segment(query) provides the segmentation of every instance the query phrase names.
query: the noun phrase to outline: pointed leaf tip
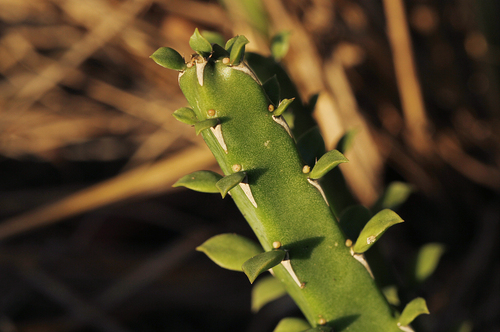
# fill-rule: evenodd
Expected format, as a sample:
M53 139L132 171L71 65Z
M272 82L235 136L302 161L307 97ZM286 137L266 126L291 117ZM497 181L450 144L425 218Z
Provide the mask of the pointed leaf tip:
M274 116L280 116L286 111L289 106L295 99L296 98L291 98L293 99L284 99L280 102L278 107L273 113Z
M225 48L230 54L230 64L233 65L237 65L242 61L244 57L245 45L249 43L248 39L244 36L241 35L234 37L227 41Z
M179 121L189 125L195 125L198 121L197 117L194 111L190 108L186 107L182 107L174 112L172 115Z
M362 253L368 250L385 232L390 226L403 222L403 219L397 214L393 211L389 209L384 209L372 217L367 223L362 230L353 248L354 253Z
M223 177L219 174L211 171L197 171L180 178L177 182L173 184L173 187L178 187L182 186L187 188L193 190L206 193L218 193L219 191L215 184Z
M214 236L195 249L204 253L216 264L223 268L236 271L242 271L242 266L244 262L264 251L261 246L248 238L235 234L226 233Z
M244 180L246 176L246 172L239 172L226 176L218 181L216 184L216 186L224 199L228 192Z
M192 49L199 54L204 57L208 56L212 51L212 46L208 40L200 34L199 30L196 28L192 36L190 37L189 44Z
M152 59L159 65L172 70L182 71L186 69L186 64L184 58L175 50L171 48L167 47L161 47L153 53L150 57Z
M248 260L242 265L242 269L249 279L252 284L258 276L262 273L275 266L281 263L287 253L283 250L274 250L266 252L256 255Z
M304 319L293 317L286 317L288 318L283 318L278 324L274 330L273 332L302 332L311 328L310 324L306 321Z
M318 161L308 176L312 179L318 179L322 177L331 170L335 167L341 163L349 162L348 160L342 153L337 150L331 150L322 156Z
M403 326L407 326L417 317L422 314L429 314L429 311L427 307L425 299L420 297L416 298L407 304L398 320L398 325Z

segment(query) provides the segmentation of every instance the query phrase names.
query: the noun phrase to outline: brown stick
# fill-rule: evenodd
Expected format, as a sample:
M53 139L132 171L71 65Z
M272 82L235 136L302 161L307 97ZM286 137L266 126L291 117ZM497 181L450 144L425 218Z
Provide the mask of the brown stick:
M428 121L426 113L420 85L417 75L413 54L409 30L402 0L384 0L384 7L387 25L387 31L392 51L396 77L407 131L407 138L410 145L418 152L422 154L428 154L431 148L429 136L427 131L428 127Z

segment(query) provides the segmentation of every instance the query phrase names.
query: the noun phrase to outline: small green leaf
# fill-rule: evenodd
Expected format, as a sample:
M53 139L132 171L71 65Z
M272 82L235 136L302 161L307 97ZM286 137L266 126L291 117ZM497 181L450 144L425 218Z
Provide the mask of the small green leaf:
M407 304L400 317L399 318L398 325L402 326L406 326L410 324L416 317L422 314L429 314L429 311L427 307L425 299L418 297L420 298L416 298Z
M208 56L212 51L212 47L209 41L201 35L198 29L196 27L195 31L191 37L190 36L189 44L192 49L199 54L204 57Z
M430 243L421 247L417 255L414 270L415 271L414 276L416 282L420 283L427 279L435 270L438 264L441 257L445 250L445 246L439 243Z
M283 260L286 254L285 250L273 250L266 252L262 253L255 256L246 261L242 266L242 271L246 274L252 284L260 274L277 265Z
M219 122L219 120L215 118L211 118L213 119L208 119L203 121L197 122L195 125L195 129L196 135L199 135L199 133L206 129L213 127L215 127Z
M207 171L199 171L186 175L178 180L172 187L177 187L181 186L197 191L207 193L218 193L219 191L215 184L223 177L219 174L211 171L205 170Z
M356 137L357 131L355 130L350 130L344 134L337 143L336 148L337 149L341 152L345 154L347 150L349 150L352 145L355 135Z
M225 40L223 36L219 33L218 32L205 30L206 31L202 31L201 34L210 44L216 44L222 46L225 44Z
M263 83L263 85L262 85L264 89L266 94L273 105L278 105L280 97L280 88L278 80L276 75L274 75Z
M339 223L342 229L346 235L348 239L357 239L360 233L364 226L365 226L372 216L371 212L365 207L361 205L352 205L341 212L339 219Z
M203 244L196 248L196 250L203 252L214 262L218 265L226 269L237 271L242 271L242 264L248 260L263 251L260 245L245 237L235 234L226 233L215 236L207 240Z
M198 121L197 117L194 111L190 108L186 107L182 107L174 112L173 115L177 120L186 124L191 125L195 125Z
M244 180L246 176L246 172L238 172L224 177L217 182L216 185L223 198L226 196L229 191L240 183Z
M319 129L319 127L315 126L308 130L302 135L298 138L297 143L297 147L302 158L307 165L314 165L315 161L321 157L325 152L325 146L323 138Z
M337 150L331 150L321 157L316 164L308 176L312 179L318 179L322 177L332 169L341 163L348 162L348 159L341 153Z
M397 214L393 211L388 209L384 209L371 218L362 230L352 250L356 253L362 253L368 250L385 232L389 227L395 224L403 222L403 219Z
M386 208L392 209L396 209L405 202L414 190L413 186L407 183L395 181L390 183L381 197L377 201L372 209L375 212L379 211Z
M289 106L294 100L296 98L291 98L293 99L284 99L280 102L278 107L273 113L274 116L280 116L286 111Z
M311 328L310 324L305 320L300 318L291 317L287 317L280 320L280 321L276 327L273 331L274 332L301 332Z
M389 303L394 306L398 306L400 305L400 301L397 287L394 285L390 285L385 287L381 290Z
M283 57L284 58L288 51L289 47L290 34L292 34L288 31L284 31L277 34L272 38L271 43L271 52L276 61L280 61Z
M249 43L248 39L245 37L241 35L234 37L227 42L226 45L226 49L230 54L230 64L233 65L237 65L243 60L245 48L245 45Z
M184 58L175 50L171 48L167 47L161 47L153 53L150 57L152 59L159 65L172 70L182 71L186 69L186 64Z
M230 52L233 45L238 37L239 36L236 36L228 40L227 41L224 48L229 52Z
M251 300L251 306L252 312L256 312L260 310L263 306L270 302L275 300L285 295L286 291L282 282L276 278L272 276L268 276L258 280L255 284L252 289Z

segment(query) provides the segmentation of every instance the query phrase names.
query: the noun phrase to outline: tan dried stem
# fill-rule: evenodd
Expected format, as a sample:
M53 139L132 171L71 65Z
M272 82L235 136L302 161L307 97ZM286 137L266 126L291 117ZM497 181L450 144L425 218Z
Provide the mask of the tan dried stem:
M420 85L417 75L408 25L403 0L383 0L386 19L387 31L393 55L394 67L404 116L404 120L407 133L406 138L411 146L419 153L425 155L429 154L432 146L428 130L429 125L426 113Z
M88 188L48 205L4 221L0 225L0 240L43 226L51 224L72 216L104 206L136 197L168 191L173 183L186 174L200 169L209 167L215 162L213 156L208 148L195 146L188 148L176 155L152 165L139 167Z

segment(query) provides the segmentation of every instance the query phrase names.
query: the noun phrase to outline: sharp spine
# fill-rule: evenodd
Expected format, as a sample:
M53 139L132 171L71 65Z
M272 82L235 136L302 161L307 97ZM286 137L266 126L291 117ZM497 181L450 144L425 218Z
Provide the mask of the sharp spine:
M280 125L284 128L291 138L293 138L293 135L290 128L283 117L282 116L278 116L278 117L273 115L272 117L274 121Z
M247 197L255 208L257 208L258 207L256 202L254 198L250 187L248 183L243 183L243 182L239 184L241 188L244 192Z
M318 181L308 178L307 181L317 189L321 194L324 200L329 207L329 203L323 190L319 184Z
M369 273L372 278L373 280L374 278L374 276L368 263L365 258L363 254L359 254L354 252L353 247L351 247L350 251L352 256L364 266Z
M226 144L224 140L221 128L221 124L219 123L217 126L213 127L210 128L212 132L216 138L218 142L226 154L228 153L227 145Z

